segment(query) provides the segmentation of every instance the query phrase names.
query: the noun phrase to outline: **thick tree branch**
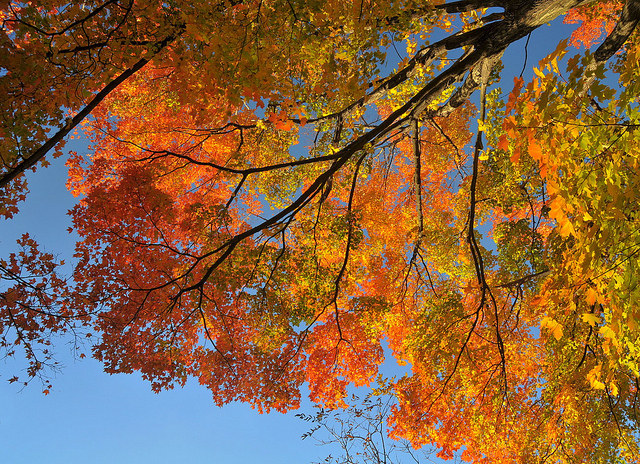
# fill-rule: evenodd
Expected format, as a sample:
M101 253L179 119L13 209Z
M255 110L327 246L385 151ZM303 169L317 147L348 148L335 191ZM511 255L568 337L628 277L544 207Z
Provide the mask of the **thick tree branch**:
M470 11L487 8L505 8L509 2L497 0L461 0L459 1L449 2L435 6L435 8L443 10L450 14L455 13L469 12Z
M0 188L7 186L10 182L40 161L44 156L60 142L75 128L112 92L116 89L127 79L140 70L180 35L185 28L181 25L176 32L156 44L152 55L141 59L110 82L99 92L93 97L89 103L72 118L68 120L64 126L35 151L16 166L11 168L0 176Z
M619 20L613 30L595 52L594 57L597 62L602 62L606 61L614 55L623 45L637 26L640 19L640 0L627 0L624 6Z

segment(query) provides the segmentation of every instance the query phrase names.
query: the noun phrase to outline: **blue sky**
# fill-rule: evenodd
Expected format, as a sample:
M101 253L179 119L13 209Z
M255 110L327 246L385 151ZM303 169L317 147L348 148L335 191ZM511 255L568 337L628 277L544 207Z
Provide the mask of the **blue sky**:
M145 463L164 464L185 462L194 463L305 463L326 457L330 450L316 446L312 440L301 440L301 435L308 431L309 425L291 414L260 414L243 404L234 404L221 408L215 406L208 390L191 381L185 388L154 394L147 383L138 375L110 375L103 373L101 363L91 359L75 361L68 345L57 345L58 359L66 366L54 380L52 392L47 396L43 395L37 380L22 390L6 381L23 367L21 359L5 361L0 368L0 449L3 463L51 464L80 462L105 463ZM14 220L3 222L0 240L0 254L4 256L15 247L13 238L27 231L48 251L66 258L73 253L74 237L67 232L70 223L66 213L76 200L65 189L66 171L63 159L53 160L52 166L29 176L31 193ZM87 150L76 142L67 146L71 149ZM307 403L306 411L311 413L312 407Z
M54 381L51 395L44 396L37 381L22 390L7 381L21 365L8 360L0 368L0 454L4 463L50 464L83 462L100 463L172 464L186 462L193 464L204 463L242 464L247 463L275 464L304 463L321 460L333 450L317 446L313 440L301 440L300 436L309 429L309 424L295 417L293 413L260 415L243 404L234 404L219 408L213 404L208 390L193 381L182 389L154 394L138 374L107 376L98 362L90 359L75 362L66 345L57 346L59 358L66 366ZM66 171L63 159L53 160L52 166L30 175L31 193L14 220L0 222L0 256L6 257L8 250L14 250L15 239L27 230L47 251L57 254L64 259L72 254L74 239L66 230L70 224L66 212L76 201L65 189ZM566 37L573 28L556 23L551 28L545 27L535 32L529 44L528 74L538 59L554 49L559 37ZM513 74L519 73L524 61L524 40L510 48L505 59ZM503 92L508 93L512 84L512 77L505 77L502 82ZM86 152L86 147L76 142L68 144L68 148ZM303 406L303 412L310 413L312 409L308 402Z

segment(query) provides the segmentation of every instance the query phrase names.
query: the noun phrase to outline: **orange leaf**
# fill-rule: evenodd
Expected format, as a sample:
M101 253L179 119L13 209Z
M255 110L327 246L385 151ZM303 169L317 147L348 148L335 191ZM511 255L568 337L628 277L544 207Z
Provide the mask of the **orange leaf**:
M568 237L569 235L573 235L575 234L575 230L573 226L569 220L565 218L564 218L562 226L560 230L560 235L564 237Z
M502 150L507 151L509 150L509 142L506 134L505 134L501 136L498 143L497 148Z
M589 288L586 293L586 300L589 305L592 306L597 302L597 299L598 295L595 289L591 288Z
M529 154L536 160L540 160L542 157L542 151L541 147L537 142L533 141L529 144Z

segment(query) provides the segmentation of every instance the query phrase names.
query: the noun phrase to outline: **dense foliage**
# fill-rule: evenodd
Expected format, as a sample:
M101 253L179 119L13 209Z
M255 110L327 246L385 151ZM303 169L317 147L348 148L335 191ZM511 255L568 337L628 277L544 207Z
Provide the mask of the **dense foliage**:
M62 156L64 139L80 129L92 141L89 153L69 153L69 187L79 198L71 214L79 237L72 278L61 278L57 261L26 234L19 243L24 250L0 261L0 341L7 354L24 353L29 364L26 376L11 375L10 382L42 375L51 362L51 336L88 327L99 334L92 351L110 373L140 371L156 390L182 384L191 376L210 389L216 402L247 401L262 411L296 409L305 382L314 401L331 408L348 405L347 387L369 385L395 398L388 422L390 436L405 439L413 446L432 445L446 458L458 451L470 462L638 462L638 442L640 251L638 99L640 84L639 2L559 0L513 1L471 0L451 1L224 0L216 2L112 0L14 2L0 0L0 137L0 214L10 219L26 195L25 171L46 164L45 155ZM581 26L533 69L534 79L500 86L502 53L513 43L569 11L566 20ZM410 365L410 375L387 379L381 366L387 361ZM596 51L571 51L568 41L577 46L600 43Z

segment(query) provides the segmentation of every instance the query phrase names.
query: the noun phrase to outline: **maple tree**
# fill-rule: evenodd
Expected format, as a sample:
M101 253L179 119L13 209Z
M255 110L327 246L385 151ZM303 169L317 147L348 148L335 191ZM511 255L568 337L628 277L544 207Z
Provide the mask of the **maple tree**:
M62 279L54 256L39 251L32 237L21 238L22 251L0 262L1 344L11 356L20 344L30 364L27 377L37 376L50 362L51 336L87 327L99 334L92 351L110 373L140 371L156 390L181 384L193 376L212 391L215 402L247 401L260 410L288 410L299 406L301 385L307 383L313 400L327 407L347 406L347 387L373 385L396 400L388 420L389 436L439 448L439 456L486 462L637 462L638 353L638 238L636 196L640 181L638 160L638 1L539 0L531 2L464 0L451 2L225 1L193 4L142 0L1 2L2 25L0 214L10 219L26 192L25 171L45 163L45 155L61 156L63 139L80 128L91 141L91 153L69 154L69 187L80 199L71 213L79 237L72 279ZM568 22L582 22L570 41L577 46L602 41L594 53L581 50L572 58L566 40L534 67L534 77L527 84L520 76L505 101L499 88L502 54L510 45L568 11ZM400 378L384 378L385 357L410 366L411 373ZM399 45L404 56L391 63Z

